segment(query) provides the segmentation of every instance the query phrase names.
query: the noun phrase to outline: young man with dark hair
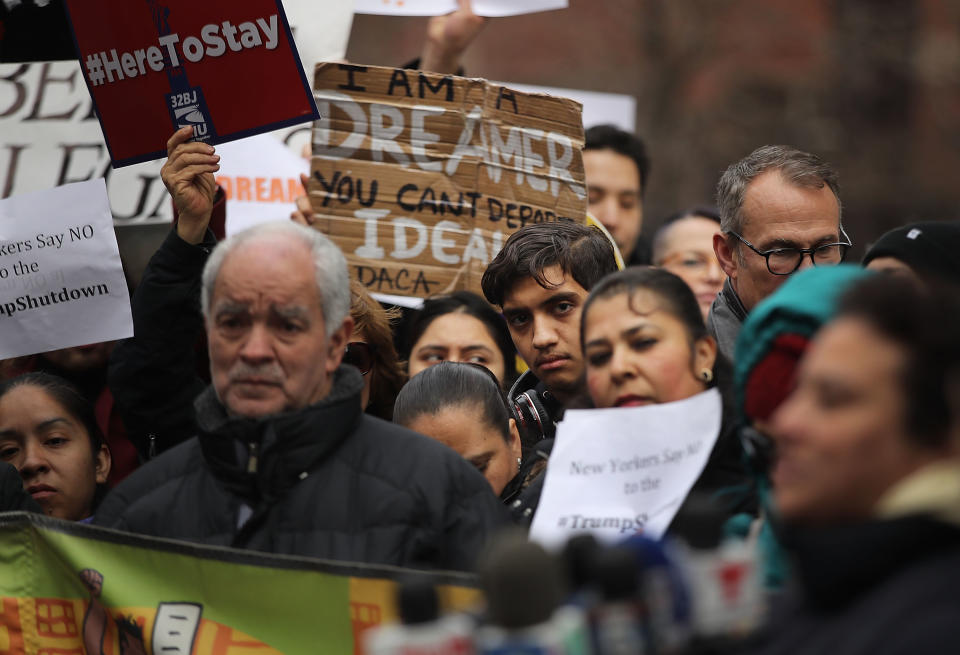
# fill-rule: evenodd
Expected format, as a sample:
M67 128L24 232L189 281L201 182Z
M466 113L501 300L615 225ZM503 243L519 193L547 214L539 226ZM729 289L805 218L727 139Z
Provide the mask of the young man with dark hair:
M520 416L525 446L554 435L554 423L561 407L580 392L583 367L580 345L580 313L590 289L604 276L617 270L613 247L608 238L598 229L567 221L527 225L512 235L484 273L481 285L488 302L501 307L515 346L530 368L513 386L508 396Z
M610 232L628 265L650 265L649 244L640 236L643 222L642 201L649 178L650 164L645 145L640 138L613 125L597 125L586 130L583 154L584 169L588 190L588 208L597 220Z

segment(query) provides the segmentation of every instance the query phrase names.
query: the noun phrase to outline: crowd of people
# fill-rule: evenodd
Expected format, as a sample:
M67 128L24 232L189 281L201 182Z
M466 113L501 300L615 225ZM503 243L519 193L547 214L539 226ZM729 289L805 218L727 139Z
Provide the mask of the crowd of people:
M487 543L505 526L529 527L541 499L557 428L566 411L676 403L715 388L723 400L722 425L706 464L666 535L682 541L697 529L694 503L709 498L735 538L755 542L766 587L777 600L769 621L742 652L867 653L946 652L959 637L960 542L960 222L916 222L890 231L869 247L861 265L845 261L853 242L843 226L838 174L825 160L794 147L765 145L730 165L719 179L714 207L694 206L665 219L650 242L640 236L651 163L640 138L609 125L587 129L584 159L589 209L607 231L568 221L527 225L513 233L484 270L481 295L463 290L427 298L415 313L383 306L349 275L344 255L312 223L309 201L290 220L267 223L219 240L211 229L220 156L185 128L171 136L162 176L178 214L174 228L152 258L132 297L134 338L5 361L0 386L0 450L3 510L30 509L60 519L200 543L337 560L430 569L473 571Z

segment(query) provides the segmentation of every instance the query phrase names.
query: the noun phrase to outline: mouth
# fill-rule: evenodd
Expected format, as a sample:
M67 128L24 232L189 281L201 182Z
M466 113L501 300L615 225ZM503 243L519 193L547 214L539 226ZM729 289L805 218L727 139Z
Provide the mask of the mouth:
M648 396L644 396L633 394L627 394L617 398L614 404L614 407L633 407L654 404L655 400Z
M47 498L57 493L56 489L48 485L42 484L35 485L27 486L26 490L35 500L39 500Z
M280 382L272 379L260 378L243 378L232 380L233 384L257 386L277 386L281 384Z
M542 371L551 371L563 367L570 360L570 356L558 355L552 355L539 358L537 359L535 368Z
M704 292L696 294L696 297L699 303L703 304L707 304L711 303L715 300L717 293L715 292Z

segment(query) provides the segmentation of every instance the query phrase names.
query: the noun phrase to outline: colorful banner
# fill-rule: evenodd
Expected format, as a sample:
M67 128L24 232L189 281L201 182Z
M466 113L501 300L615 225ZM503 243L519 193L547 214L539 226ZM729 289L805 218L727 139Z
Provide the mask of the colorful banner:
M170 540L149 538L25 513L0 514L0 652L18 655L92 655L157 654L252 655L272 653L317 653L350 655L359 652L359 636L366 628L396 619L394 579L424 576L438 584L441 600L447 609L465 609L480 599L471 576L455 573L433 574L396 568L360 565L196 545Z
M374 293L419 297L461 289L479 292L480 277L509 235L526 224L564 220L586 222L586 193L582 160L583 132L580 104L564 98L525 93L483 80L409 70L347 64L318 64L314 76L315 95L323 118L314 125L309 195L317 219L313 224L331 237L344 252L354 276Z
M198 139L215 144L313 120L318 116L280 0L203 0L66 0L87 85L92 95L114 168L165 156L165 142L174 130L188 125L193 126Z

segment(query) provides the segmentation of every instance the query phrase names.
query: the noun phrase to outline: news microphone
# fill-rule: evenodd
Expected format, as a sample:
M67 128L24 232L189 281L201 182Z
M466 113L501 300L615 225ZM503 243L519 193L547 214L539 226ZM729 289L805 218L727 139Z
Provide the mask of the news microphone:
M509 536L493 544L480 566L480 583L487 600L487 623L478 628L475 634L475 647L478 655L589 655L591 651L585 617L579 608L561 605L565 592L561 569L556 559L539 545L520 537Z
M726 515L714 500L707 497L690 496L671 527L678 536L674 549L678 554L690 592L692 611L692 628L699 638L741 638L760 626L765 611L756 539L727 538L724 534Z
M473 621L465 615L453 614L441 617L437 592L433 585L423 580L412 580L399 583L397 593L397 605L401 623L393 623L371 628L364 633L362 652L368 655L471 655L473 651L472 641Z
M602 599L588 613L595 648L598 655L645 655L653 652L653 645L650 637L646 604L643 600L641 570L633 551L627 548L617 546L600 551L597 555L593 569L595 583Z

